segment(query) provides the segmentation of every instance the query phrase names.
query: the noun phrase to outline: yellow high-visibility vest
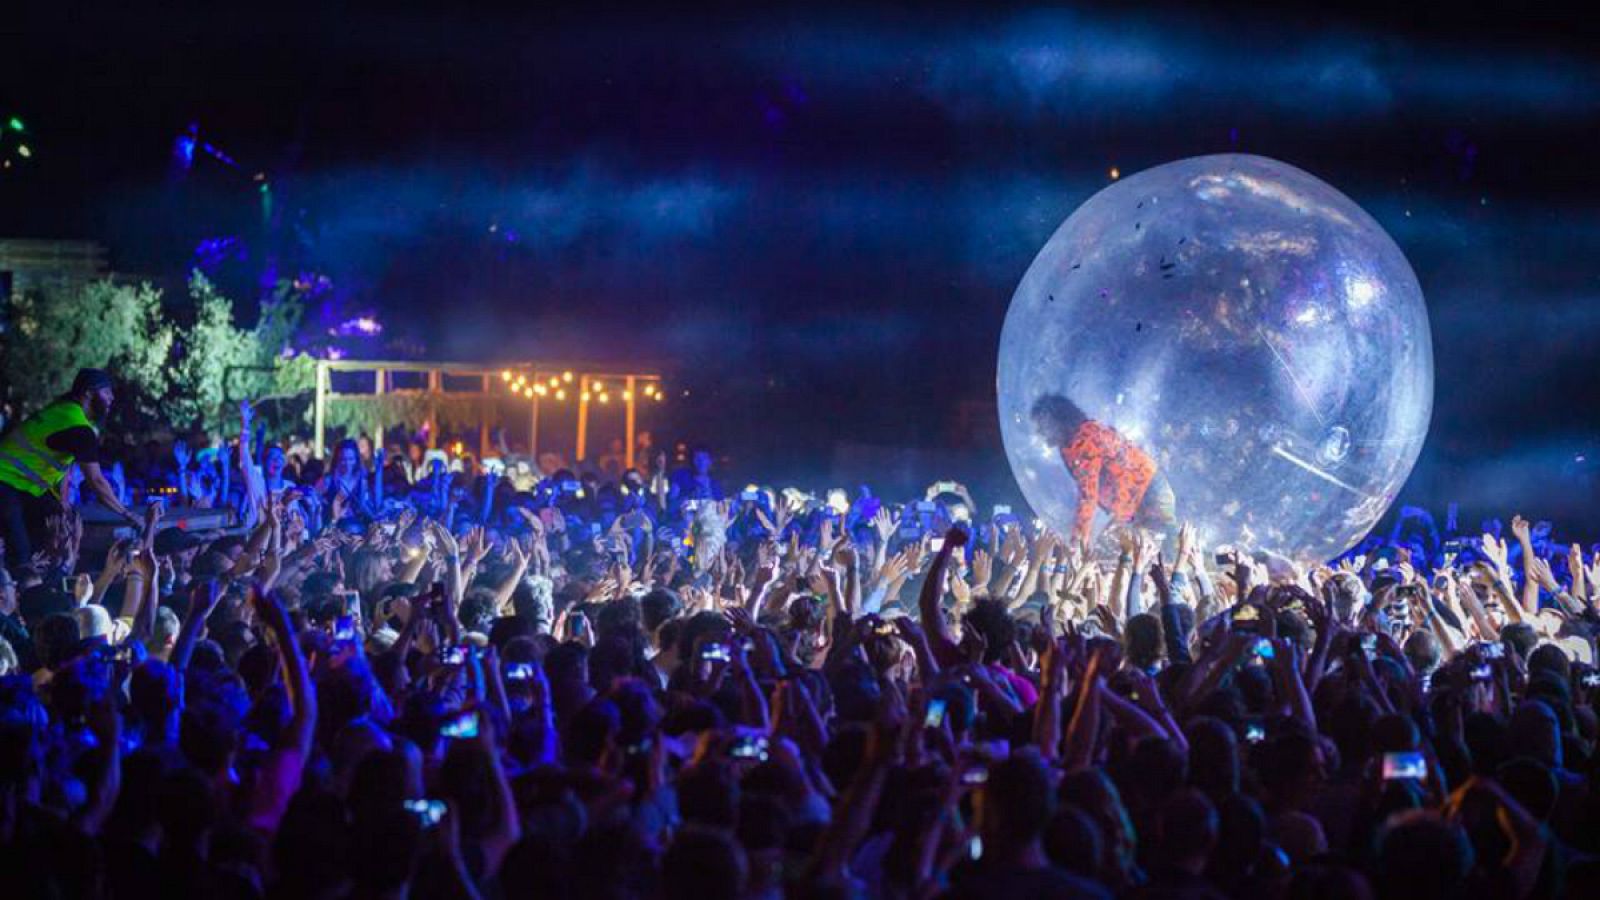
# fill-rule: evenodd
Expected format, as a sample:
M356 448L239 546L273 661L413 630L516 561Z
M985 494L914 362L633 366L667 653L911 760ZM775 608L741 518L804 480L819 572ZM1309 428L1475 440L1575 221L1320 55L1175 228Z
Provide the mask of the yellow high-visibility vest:
M20 424L0 440L0 481L31 496L39 497L47 493L58 494L60 485L74 461L73 455L53 450L48 444L49 437L77 426L95 428L79 403L67 398L54 402Z

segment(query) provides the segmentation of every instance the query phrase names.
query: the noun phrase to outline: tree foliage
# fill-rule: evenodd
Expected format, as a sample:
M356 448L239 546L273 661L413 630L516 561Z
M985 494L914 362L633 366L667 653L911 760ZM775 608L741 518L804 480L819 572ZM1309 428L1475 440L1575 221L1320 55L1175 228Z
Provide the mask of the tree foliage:
M160 291L148 283L122 284L109 279L56 287L13 296L7 305L6 326L0 338L3 359L0 363L10 400L20 413L33 412L67 390L78 368L95 367L110 369L133 392L132 402L141 413L154 414L170 386L168 366L176 330L163 314Z
M4 358L0 365L9 399L22 412L34 411L67 389L78 367L98 367L108 369L125 386L124 397L142 415L155 416L178 430L226 431L235 425L238 400L299 394L312 388L315 360L292 352L291 341L301 319L301 304L291 296L265 301L255 324L247 329L236 324L232 302L196 271L187 286L195 310L192 324L175 325L163 310L161 292L150 284L126 285L107 280L50 288L12 297L0 337Z
M300 323L302 308L297 300L284 296L263 302L256 324L248 330L235 325L232 301L216 291L210 281L197 271L193 272L187 288L196 313L193 325L181 332L173 388L164 410L171 421L216 434L228 430L237 421L237 401L295 394L311 390L316 364L311 357L292 352L291 340Z
M332 430L343 430L350 434L379 434L384 429L407 423L415 426L431 419L443 431L473 428L486 417L494 417L488 405L497 402L477 395L459 396L411 391L353 396L332 396L327 400L325 426Z
M216 292L210 281L196 271L189 280L189 292L195 307L195 322L182 332L178 342L178 357L174 370L175 389L163 405L167 418L174 423L186 423L207 432L220 432L227 422L237 418L237 409L230 416L226 408L230 385L240 368L258 364L260 355L253 334L234 325L232 301Z

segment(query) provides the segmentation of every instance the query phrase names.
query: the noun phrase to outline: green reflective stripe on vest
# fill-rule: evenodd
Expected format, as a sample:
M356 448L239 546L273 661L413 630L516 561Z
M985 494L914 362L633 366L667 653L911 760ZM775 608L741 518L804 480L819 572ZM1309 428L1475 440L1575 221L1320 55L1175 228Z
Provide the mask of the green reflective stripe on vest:
M0 449L0 481L37 496L52 490L52 486L26 467L24 463ZM12 483L10 478L13 474L37 487L37 491L30 490L27 486Z
M32 457L36 457L42 461L45 466L55 468L64 473L71 464L70 458L50 450L48 445L42 446L35 445L27 433L19 429L10 438L15 441L16 446ZM62 462L63 456L66 461Z
M62 400L44 408L15 428L0 443L0 481L33 496L55 491L74 461L72 455L51 449L48 445L49 437L75 427L95 428L77 402Z

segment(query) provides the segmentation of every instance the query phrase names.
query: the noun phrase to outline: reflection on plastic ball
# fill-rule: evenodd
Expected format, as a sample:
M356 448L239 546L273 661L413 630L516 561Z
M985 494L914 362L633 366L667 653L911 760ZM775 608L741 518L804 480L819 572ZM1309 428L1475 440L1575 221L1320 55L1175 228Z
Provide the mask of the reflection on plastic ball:
M1257 156L1225 155L1181 160L1123 178L1091 197L1063 223L1035 259L1012 298L999 348L998 397L1003 439L1014 474L1036 512L1063 533L1100 532L1110 520L1130 521L1171 535L1177 521L1193 521L1208 543L1241 543L1304 561L1329 559L1358 542L1389 506L1419 454L1431 415L1433 372L1427 313L1418 283L1400 250L1376 222L1346 196L1300 169Z

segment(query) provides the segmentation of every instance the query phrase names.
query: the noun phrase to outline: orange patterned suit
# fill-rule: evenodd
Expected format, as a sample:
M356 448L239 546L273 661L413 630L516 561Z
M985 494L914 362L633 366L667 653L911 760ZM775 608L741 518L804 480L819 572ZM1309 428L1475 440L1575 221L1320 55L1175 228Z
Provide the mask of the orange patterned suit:
M1108 426L1091 420L1080 425L1061 452L1062 458L1076 481L1080 492L1072 536L1075 541L1088 541L1096 507L1105 509L1116 522L1132 522L1156 476L1157 464L1152 457Z

